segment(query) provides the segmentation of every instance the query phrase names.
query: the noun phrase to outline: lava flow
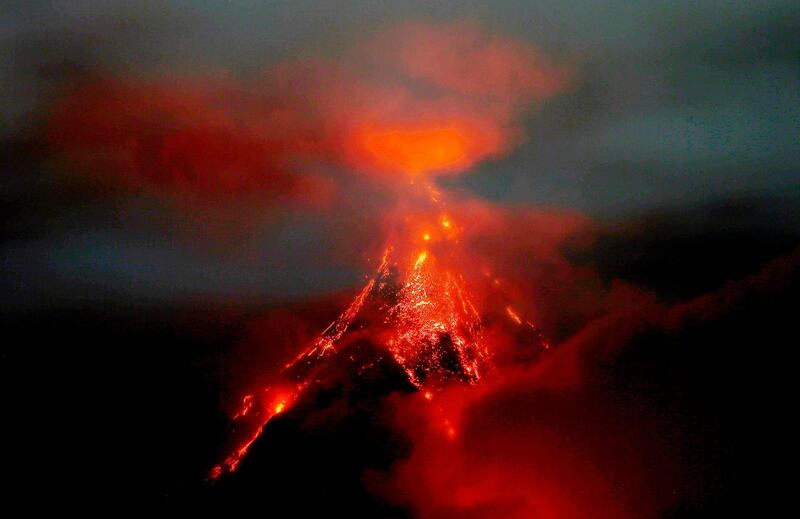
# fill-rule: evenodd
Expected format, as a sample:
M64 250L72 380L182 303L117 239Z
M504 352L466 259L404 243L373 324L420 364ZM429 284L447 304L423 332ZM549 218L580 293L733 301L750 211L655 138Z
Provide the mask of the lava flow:
M296 358L284 366L282 376L288 383L244 396L240 410L232 418L250 432L224 461L212 469L209 477L212 481L225 473L234 471L269 421L285 411L316 383L315 370L340 351L339 346L357 321L359 330L368 330L371 338L400 366L411 386L422 391L427 400L431 399L436 388L450 382L476 384L492 366L492 355L483 338L484 320L502 318L507 326L528 331L522 340L541 350L548 349L547 344L530 321L523 321L505 299L494 298L497 308L478 309L469 290L467 281L458 268L461 250L458 246L465 228L446 208L440 193L429 184L413 185L411 201L398 212L394 231L374 274L345 310ZM492 279L492 290L498 290L496 279Z

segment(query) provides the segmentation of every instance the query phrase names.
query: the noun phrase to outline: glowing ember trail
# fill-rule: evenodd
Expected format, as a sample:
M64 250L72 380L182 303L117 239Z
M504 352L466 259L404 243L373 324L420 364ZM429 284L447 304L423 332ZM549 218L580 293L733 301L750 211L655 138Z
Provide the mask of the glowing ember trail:
M272 399L266 399L264 400L272 403L259 412L260 418L260 424L252 435L224 460L223 464L215 466L209 475L210 479L215 479L221 475L224 470L233 472L252 444L260 435L265 425L273 418L284 411L288 405L291 405L296 397L303 389L303 385L297 385L295 392L285 392L277 391L273 392ZM247 395L244 397L242 410L234 416L234 420L246 416L252 407L254 395ZM270 394L270 388L268 388L263 391Z
M376 280L386 272L388 257L392 248L388 248L384 254L383 259L376 274L361 291L342 314L324 330L320 336L307 351L305 351L298 356L295 361L286 365L287 370L297 363L304 359L322 356L331 350L336 342L343 336L362 307L367 297L372 291L375 285Z

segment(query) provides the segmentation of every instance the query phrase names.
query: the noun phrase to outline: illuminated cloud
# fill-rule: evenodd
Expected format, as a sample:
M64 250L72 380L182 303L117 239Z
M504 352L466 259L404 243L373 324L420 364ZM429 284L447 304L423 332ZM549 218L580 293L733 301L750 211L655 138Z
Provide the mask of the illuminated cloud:
M415 24L399 26L368 38L352 49L332 58L288 61L271 66L257 79L242 82L223 75L204 77L90 77L51 107L47 133L51 146L81 173L127 186L209 197L255 192L272 196L301 196L328 188L316 172L317 166L326 164L384 179L463 172L483 160L502 155L520 141L519 119L533 101L550 95L564 85L565 74L545 65L534 49L521 42L485 33L480 27L467 24L436 25Z

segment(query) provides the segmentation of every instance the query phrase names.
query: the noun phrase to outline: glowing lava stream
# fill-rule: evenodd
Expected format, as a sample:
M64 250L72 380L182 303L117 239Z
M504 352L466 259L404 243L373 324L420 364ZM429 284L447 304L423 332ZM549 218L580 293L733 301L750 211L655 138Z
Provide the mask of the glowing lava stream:
M386 248L376 272L343 312L331 323L309 347L284 367L283 374L300 371L300 375L289 377L301 380L298 384L266 388L261 395L249 394L244 397L241 408L233 417L234 421L246 419L255 421L251 434L220 464L211 469L209 479L214 480L224 473L234 471L269 421L289 408L313 382L304 369L311 369L324 358L337 352L337 343L345 334L370 298L380 299L384 322L375 324L387 330L382 344L403 370L412 385L423 391L426 400L432 400L431 388L451 380L474 384L480 379L483 369L490 365L490 354L481 339L483 328L480 315L464 286L464 279L447 268L446 255L434 255L434 244L439 252L457 243L458 229L456 224L443 209L439 193L429 184L424 189L425 197L436 209L426 218L407 227L411 217L405 216L402 235ZM513 325L522 326L523 321L510 305L503 311ZM452 438L452 427L448 424L448 433ZM388 291L390 296L379 295Z

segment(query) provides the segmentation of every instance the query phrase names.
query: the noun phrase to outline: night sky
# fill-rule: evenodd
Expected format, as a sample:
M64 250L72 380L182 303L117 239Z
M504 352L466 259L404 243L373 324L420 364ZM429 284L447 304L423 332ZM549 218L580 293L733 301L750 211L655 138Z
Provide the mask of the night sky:
M362 284L383 238L381 215L397 195L379 179L361 174L327 149L291 148L291 170L230 190L213 183L184 191L159 179L131 183L114 171L71 161L59 110L104 94L83 96L85 86L108 80L145 107L162 92L143 87L152 81L188 90L221 84L221 97L245 111L286 62L310 63L370 53L371 35L411 21L438 27L464 22L532 47L568 79L514 113L514 144L471 163L468 172L436 179L442 190L498 208L509 231L507 242L481 236L474 250L504 249L500 263L520 279L520 291L545 283L534 302L553 341L586 354L585 381L575 393L551 392L525 380L498 386L472 401L469 421L500 423L498 430L475 429L473 440L495 445L471 460L488 471L511 456L498 445L544 429L571 431L584 422L607 431L590 440L584 430L570 437L613 473L619 493L631 487L631 517L707 517L789 501L768 466L792 449L786 433L794 311L798 285L800 230L800 6L797 2L583 1L232 1L10 1L0 9L0 260L0 310L8 338L1 347L8 477L16 481L13 494L82 507L103 497L117 505L173 506L224 505L227 490L209 490L201 480L224 446L231 404L264 371L270 370L326 324ZM498 501L457 514L416 487L405 470L419 469L426 455L437 463L459 463L421 440L419 430L376 426L364 416L384 408L374 401L335 417L340 432L316 431L296 413L274 427L275 447L263 446L257 456L286 475L268 491L303 501L294 484L314 486L339 477L328 508L297 504L296 513L384 517L537 517L516 512L519 502ZM659 447L639 445L642 459L629 460L615 448L614 435L635 445L646 440L617 426L617 420L643 428L670 429ZM312 460L315 452L344 445L362 453L340 472L330 466L345 463L337 453L309 479L292 466ZM252 465L234 494L255 507L263 473ZM537 463L554 463L559 454L520 449ZM568 493L592 478L588 476L560 479ZM369 435L367 445L340 431ZM404 403L394 403L393 416L405 416ZM643 490L632 484L639 463ZM545 230L537 214L554 215ZM296 144L278 141L276 155ZM363 467L389 475L365 477ZM187 101L189 115L203 106ZM376 393L389 392L382 378Z

